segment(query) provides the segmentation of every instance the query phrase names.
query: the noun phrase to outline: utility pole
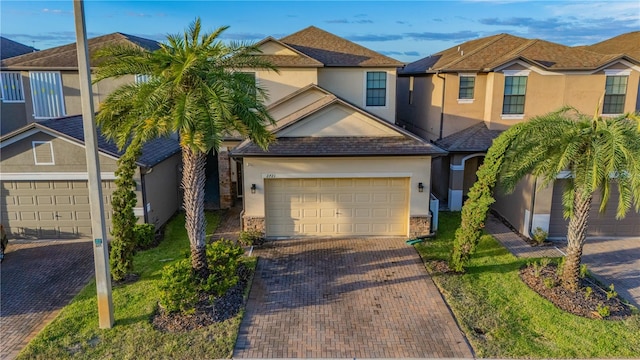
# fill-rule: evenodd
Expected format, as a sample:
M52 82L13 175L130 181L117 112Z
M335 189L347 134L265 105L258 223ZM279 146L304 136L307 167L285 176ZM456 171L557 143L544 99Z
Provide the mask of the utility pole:
M104 210L97 142L97 135L94 118L94 109L92 89L85 21L84 6L83 0L74 0L74 13L80 84L81 101L87 165L89 198L90 203L93 240L93 247L97 292L99 323L100 329L107 329L112 327L114 323L114 317L110 271L108 255L109 255L104 216Z

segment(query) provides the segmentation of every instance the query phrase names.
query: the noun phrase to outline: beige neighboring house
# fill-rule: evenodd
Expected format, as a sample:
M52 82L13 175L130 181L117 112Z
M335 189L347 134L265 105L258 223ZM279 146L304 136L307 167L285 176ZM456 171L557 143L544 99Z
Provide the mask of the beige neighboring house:
M2 88L2 99L0 103L0 115L2 119L0 129L0 135L6 134L28 124L54 118L80 114L81 108L76 43L30 53L2 60L0 67L0 80ZM160 47L155 41L121 33L115 33L97 37L88 40L90 56L98 49L107 45L118 44L137 46L152 50ZM93 85L94 103L97 108L107 95L121 85L145 79L141 77L123 77L118 79L107 79ZM95 66L95 62L91 61L91 66Z
M0 220L11 238L35 238L42 239L91 237L91 226L84 137L81 115L34 122L0 138L0 193ZM176 140L169 138L152 140L144 145L134 177L138 185L136 192L138 205L134 210L140 222L155 224L157 228L166 223L180 207L179 182L180 147ZM98 145L107 232L111 232L111 199L115 186L115 170L121 153L114 144L105 140L98 130Z
M460 210L467 192L476 179L475 174L494 138L503 130L516 123L556 110L565 105L570 105L587 114L594 113L601 98L605 95L601 115L610 116L637 111L639 107L640 58L638 48L640 32L632 32L589 47L569 47L546 41L501 34L469 41L404 66L398 70L397 124L448 151L450 155L433 160L433 193L452 210ZM498 196L494 209L524 235L538 227L549 231L550 237L566 237L566 222L562 216L561 194L563 182L560 178L551 189L538 189L534 178L521 183L512 196ZM602 215L596 211L599 205L596 200L589 224L589 236L640 236L640 214L632 212L622 221L614 221L615 203Z
M231 155L232 182L238 182L237 192L243 199L243 227L264 230L268 237L360 236L367 235L415 237L431 233L432 211L438 210L430 208L431 158L446 154L442 150L395 125L395 109L396 69L402 63L315 27L310 27L278 40L269 37L258 44L263 54L279 68L279 73L246 69L254 74L257 82L269 91L268 109L278 124L272 130L277 139L265 153L249 140L230 139L220 154Z

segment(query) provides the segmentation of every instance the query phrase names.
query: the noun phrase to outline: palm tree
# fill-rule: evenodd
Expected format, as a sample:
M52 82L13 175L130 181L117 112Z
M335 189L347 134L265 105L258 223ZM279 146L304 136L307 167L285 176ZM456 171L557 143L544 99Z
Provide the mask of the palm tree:
M610 198L612 186L617 186L619 191L616 216L619 220L634 206L636 211L640 211L640 135L638 131L640 124L640 117L636 115L626 115L615 117L586 116L573 108L568 107L556 112L534 118L515 127L516 135L510 141L505 153L499 177L499 181L508 192L513 190L520 179L529 173L540 178L543 186L549 185L560 176L568 171L567 185L563 193L564 216L569 219L567 238L567 252L562 270L562 282L564 287L570 290L577 290L580 261L585 241L590 207L595 193L599 191L602 197L599 211L603 212Z
M260 55L257 46L239 43L224 44L218 38L229 27L221 27L211 33L201 34L201 19L196 19L182 35L168 35L165 43L155 52L131 46L112 46L101 49L96 55L99 65L95 73L95 82L108 78L130 75L146 75L147 80L122 86L110 94L101 105L96 120L103 134L113 140L122 148L133 139L144 141L178 133L183 161L182 182L187 231L190 242L192 267L199 276L205 278L208 274L205 246L204 192L206 156L212 150L217 151L225 135L233 133L248 137L265 149L274 137L264 126L275 123L262 101L266 98L266 91L256 86L253 76L243 71L249 69L278 70Z

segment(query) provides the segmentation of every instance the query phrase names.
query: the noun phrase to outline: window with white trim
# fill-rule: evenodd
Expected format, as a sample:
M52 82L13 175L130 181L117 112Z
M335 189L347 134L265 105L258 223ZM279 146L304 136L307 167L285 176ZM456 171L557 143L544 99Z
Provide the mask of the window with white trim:
M386 96L387 72L366 72L366 106L386 106Z
M626 97L626 92L628 80L628 75L609 75L611 76L606 76L605 93L602 114L620 114L624 113L624 108Z
M32 146L34 157L34 161L35 165L55 165L52 142L48 141L32 141Z
M24 102L24 94L23 90L21 72L2 72L0 75L1 97L3 102L9 103L12 102Z
M460 74L459 79L459 91L458 100L474 100L474 95L475 81L476 77L473 75L468 75Z
M135 77L135 83L138 84L145 83L149 82L150 78L150 75L144 74L136 74Z
M503 104L502 115L520 115L524 114L525 98L526 94L527 76L505 76L505 82Z
M35 119L44 119L61 117L65 115L64 101L61 77L59 72L30 71L29 73L34 114Z

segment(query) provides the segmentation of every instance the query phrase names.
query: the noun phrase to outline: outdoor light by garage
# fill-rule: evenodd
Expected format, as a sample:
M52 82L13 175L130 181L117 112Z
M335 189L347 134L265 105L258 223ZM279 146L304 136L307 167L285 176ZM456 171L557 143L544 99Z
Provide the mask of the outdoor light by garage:
M256 184L252 184L250 190L251 188L251 193L254 194L256 193Z
M418 186L418 190L421 194L424 190L424 186L422 182L419 182Z

